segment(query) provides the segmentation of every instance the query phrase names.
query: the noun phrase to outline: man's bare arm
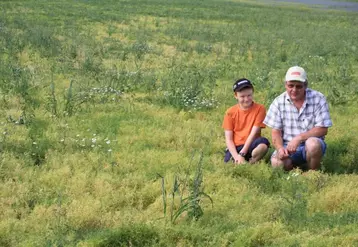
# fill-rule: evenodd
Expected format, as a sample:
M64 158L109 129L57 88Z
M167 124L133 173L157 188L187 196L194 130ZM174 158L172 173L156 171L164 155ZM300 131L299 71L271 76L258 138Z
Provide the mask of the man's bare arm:
M300 134L295 137L287 144L287 148L290 153L291 153L295 152L297 148L300 144L308 139L308 138L313 137L321 137L326 135L328 131L328 128L326 127L315 127L310 130L306 132Z
M277 129L272 129L272 133L271 131L272 137L272 143L276 150L280 150L278 149L283 148L283 144L282 131Z
M326 127L315 127L310 130L306 132L300 134L299 137L301 141L302 142L306 141L308 138L313 137L320 137L325 136L328 132L328 128Z

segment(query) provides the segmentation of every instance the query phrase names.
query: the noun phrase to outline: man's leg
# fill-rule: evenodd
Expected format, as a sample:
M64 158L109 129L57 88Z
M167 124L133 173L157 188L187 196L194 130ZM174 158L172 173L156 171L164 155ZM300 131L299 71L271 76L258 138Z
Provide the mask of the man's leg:
M271 157L271 163L272 167L283 167L284 170L289 171L293 169L293 164L291 159L289 158L287 158L283 160L279 159L276 154L276 150Z
M273 167L277 167L279 166L284 168L284 170L289 171L293 169L294 167L299 166L306 163L305 154L305 148L304 144L301 144L296 150L296 152L291 154L290 155L289 157L282 160L277 157L277 151L274 152L271 158L271 162ZM286 149L286 144L285 147Z
M252 156L250 160L248 161L251 163L255 163L264 157L268 150L268 146L266 144L262 143L261 142L252 152Z
M320 139L315 137L311 137L306 140L305 144L306 158L309 170L310 169L315 170L319 168L320 167L320 163L324 154L326 146L323 140Z

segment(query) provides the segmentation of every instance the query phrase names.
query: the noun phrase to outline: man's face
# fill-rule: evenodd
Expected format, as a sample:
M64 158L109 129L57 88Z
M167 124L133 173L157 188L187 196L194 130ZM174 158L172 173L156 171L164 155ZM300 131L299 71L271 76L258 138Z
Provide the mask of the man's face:
M288 94L292 101L295 101L304 100L305 96L305 91L306 87L305 83L296 81L288 81L285 83L285 87Z
M247 109L251 107L252 106L253 98L253 89L251 88L247 88L235 93L235 97L238 101L238 103L242 109Z

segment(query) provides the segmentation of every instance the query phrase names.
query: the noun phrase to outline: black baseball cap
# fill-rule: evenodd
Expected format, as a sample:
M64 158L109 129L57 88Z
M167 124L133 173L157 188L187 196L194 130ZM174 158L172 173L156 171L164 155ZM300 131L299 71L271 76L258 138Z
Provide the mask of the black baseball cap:
M240 78L242 79L238 79L234 84L233 87L233 91L235 92L240 91L245 88L253 88L253 86L250 80L249 80L245 78Z

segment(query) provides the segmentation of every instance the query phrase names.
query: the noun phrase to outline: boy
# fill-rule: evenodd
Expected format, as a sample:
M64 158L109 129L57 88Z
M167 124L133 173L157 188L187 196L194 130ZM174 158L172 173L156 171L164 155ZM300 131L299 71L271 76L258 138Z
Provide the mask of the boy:
M224 161L227 162L232 158L233 162L237 164L242 164L248 161L251 163L255 163L264 157L270 145L269 141L265 138L261 136L261 128L264 128L263 120L265 119L266 111L263 105L253 102L253 96L254 88L251 82L247 78L243 78L236 81L233 86L234 96L237 99L238 103L227 110L225 114L222 127L225 129L225 137L227 148Z

